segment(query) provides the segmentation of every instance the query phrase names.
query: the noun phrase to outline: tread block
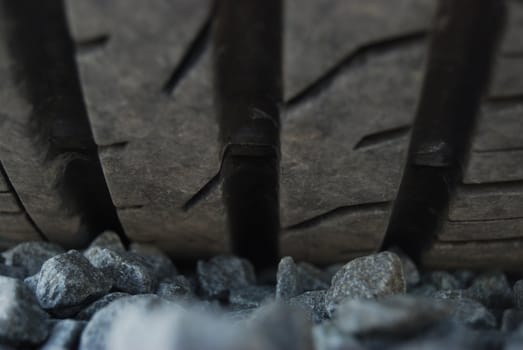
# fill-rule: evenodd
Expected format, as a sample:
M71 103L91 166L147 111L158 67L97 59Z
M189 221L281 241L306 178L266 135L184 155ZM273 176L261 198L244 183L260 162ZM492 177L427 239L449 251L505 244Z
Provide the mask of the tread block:
M523 76L523 42L521 38L523 34L523 3L519 1L513 0L508 2L508 13L507 24L504 37L500 49L500 53L498 57L497 67L491 83L490 95L498 97L520 95L523 93L523 79L520 78Z
M199 256L229 251L220 186L186 212L183 208L186 202L219 171L220 163L220 149L218 141L218 126L214 110L211 53L209 46L190 66L171 94L163 90L166 82L180 63L209 15L211 1L175 0L156 0L145 2L138 0L72 0L67 2L72 31L77 42L104 34L110 37L103 46L85 53L79 52L77 58L87 106L101 161L111 195L126 233L131 239L139 241L153 241L177 256Z
M367 57L339 75L323 93L289 110L283 119L282 136L282 161L281 192L282 222L284 226L289 226L339 207L393 200L400 178L400 174L405 158L406 134L395 135L371 147L358 148L357 146L364 137L385 130L394 129L410 124L413 118L422 77L424 44L418 43ZM380 237L383 232L376 232Z
M10 193L0 193L0 213L18 213L22 211L19 207L15 197Z
M0 249L4 249L12 246L18 243L26 241L40 241L41 238L27 219L25 213L5 214L0 214Z
M381 243L382 238L379 233L385 232L390 208L390 204L378 204L380 205L366 207L362 209L350 209L339 215L335 215L329 219L320 221L313 225L298 229L287 229L281 233L281 256L291 255L298 260L303 260L320 264L325 264L335 261L347 261L355 257L371 253L377 249Z
M466 185L458 187L451 202L448 218L452 221L474 221L503 219L519 217L523 217L523 182L513 182L473 185Z
M438 269L484 269L486 266L491 267L495 263L497 269L517 272L521 272L521 254L518 254L523 247L523 240L519 239L507 240L477 242L473 241L465 243L441 242L437 242L429 252L425 254L422 261L423 265L429 268Z
M523 102L503 104L487 104L482 109L472 146L472 150L465 171L463 182L467 184L472 184L523 180L523 168L519 166L523 160L523 137L521 119L523 111ZM519 78L523 81L523 75Z
M491 219L484 219L465 221L448 221L443 224L442 232L437 236L441 241L450 242L481 241L489 241L509 239L523 237L523 217L513 217L515 218Z
M492 79L490 90L491 102L486 102L482 108L471 150L470 158L467 164L463 181L466 184L471 184L510 181L515 181L523 179L523 170L519 165L523 159L523 138L521 118L523 110L523 52L523 4L519 1L509 1L508 21L505 35L502 41Z
M314 81L347 55L364 45L390 37L397 36L410 32L421 30L429 26L434 8L435 2L428 0L367 0L363 2L356 0L287 0L285 4L284 63L286 98L292 97Z

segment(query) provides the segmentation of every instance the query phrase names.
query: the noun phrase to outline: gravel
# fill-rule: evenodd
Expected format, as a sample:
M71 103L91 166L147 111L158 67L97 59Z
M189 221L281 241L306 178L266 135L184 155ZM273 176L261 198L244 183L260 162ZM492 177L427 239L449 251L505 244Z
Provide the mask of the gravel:
M87 322L70 319L64 319L55 321L48 338L40 349L41 350L66 350L70 349L75 348L79 340L81 334Z
M119 236L115 233L111 231L105 231L96 238L90 244L89 248L96 247L105 248L110 249L114 251L125 252L126 250Z
M88 320L97 312L112 302L118 299L125 297L130 296L130 294L121 292L113 292L106 295L90 304L81 311L76 315L76 319L83 320Z
M180 275L172 278L168 278L161 281L157 289L155 294L163 298L173 301L185 300L191 298L194 293L193 288L191 282L184 276Z
M393 295L379 300L367 299L356 299L348 300L339 306L337 312L337 316L332 320L336 327L342 332L357 335L388 335L392 334L398 336L408 335L424 329L451 316L452 312L452 308L448 303L431 299L406 295Z
M384 252L367 256L355 259L343 266L334 276L330 287L327 292L325 299L326 307L328 312L332 317L335 312L337 305L348 299L359 298L377 298L406 292L406 284L402 264L400 258L395 253L389 252Z
M115 336L112 327L116 326L121 322L126 319L126 315L129 310L141 310L146 313L154 309L156 310L175 305L155 295L138 295L120 298L114 301L94 314L94 315L87 325L82 334L80 341L80 350L93 350L116 349L109 344L110 338ZM148 332L140 332L140 336L146 336ZM132 333L127 334L132 336Z
M38 344L45 340L49 332L47 323L48 315L40 308L36 299L28 287L21 281L10 277L0 276L0 343L16 344Z
M276 281L276 298L278 299L287 300L299 293L298 280L298 274L297 267L292 257L285 257L280 260L278 267Z
M222 256L215 257L207 261L198 260L197 267L197 272L198 280L203 291L209 298L227 299L229 291L234 288L239 288L256 284L256 278L253 267L250 262L244 259L232 256Z
M496 317L482 305L476 301L469 299L462 299L454 301L454 312L453 316L459 321L464 324L473 328L492 328L496 327Z
M27 277L23 280L24 282L35 295L36 295L36 292L39 278L39 274L35 274L35 275Z
M15 278L20 279L24 279L27 275L27 271L24 267L18 266L11 266L0 263L0 276L12 277Z
M324 272L320 269L311 264L305 262L301 262L296 265L297 272L298 288L299 294L307 291L324 290L328 289L330 285L331 278L325 278Z
M130 247L130 251L135 254L142 257L153 273L159 280L166 278L173 277L178 274L177 270L171 259L159 249L153 245L134 243Z
M406 281L407 289L409 290L413 288L419 284L421 280L421 276L419 271L416 265L410 257L404 253L398 248L394 248L390 250L396 254L397 254L401 261L404 273L405 281Z
M253 308L258 307L264 303L273 299L275 294L274 288L271 286L256 286L248 286L241 288L236 288L231 290L229 296L229 302L230 304L239 308Z
M293 307L280 301L277 301L258 308L251 316L248 327L260 338L264 340L265 345L261 349L274 350L314 350L314 345L312 335L312 324L305 313L299 308Z
M508 309L503 312L500 329L505 332L512 332L516 330L523 325L523 310L515 309Z
M296 307L301 309L307 313L309 319L316 323L320 323L328 318L328 314L325 305L325 300L326 290L311 290L303 293L290 299L289 304Z
M457 278L450 273L445 271L435 271L427 274L425 278L427 283L429 283L436 287L436 289L441 290L450 290L461 289L463 286Z
M286 257L281 260L277 269L267 269L256 275L249 261L233 256L217 256L207 261L199 261L195 269L178 270L166 255L152 246L132 243L128 251L114 232L104 232L82 253L75 251L64 252L59 246L44 262L41 254L13 260L15 253L35 249L33 244L13 248L0 259L0 272L2 267L23 272L13 277L0 276L0 349L77 349L129 349L260 350L297 349L304 350L431 349L523 349L523 314L522 301L523 279L512 285L503 272L439 271L420 271L407 256L399 251L374 254L322 268ZM28 276L28 266L38 266L38 271Z
M140 294L151 293L156 289L157 280L154 272L143 258L135 254L98 247L92 247L84 252L84 255L93 266L101 270L112 279L114 288L120 291L132 294Z
M519 309L523 309L523 280L517 280L513 287L513 299L515 307Z
M66 307L75 306L102 296L110 290L112 285L111 279L101 270L94 267L82 254L72 249L71 251L52 257L44 263L39 274L38 282L36 288L36 296L42 308L55 310Z
M54 244L46 242L25 242L15 246L12 248L2 253L5 260L5 264L9 266L15 266L24 268L26 272L26 277L38 273L42 267L43 263L54 256L64 253L64 249Z
M490 272L488 273L484 273L475 278L468 290L474 297L477 300L489 308L508 308L513 306L513 296L511 287L504 273L500 272Z

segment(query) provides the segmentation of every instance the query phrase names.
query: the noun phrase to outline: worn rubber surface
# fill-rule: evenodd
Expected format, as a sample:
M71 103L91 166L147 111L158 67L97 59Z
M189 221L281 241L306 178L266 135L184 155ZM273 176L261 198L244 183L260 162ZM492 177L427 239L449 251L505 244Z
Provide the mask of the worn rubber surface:
M427 70L435 30L445 30L445 21L438 21L437 3L430 0L323 0L245 1L238 7L224 0L215 4L209 0L49 0L43 5L27 0L1 0L0 43L0 245L31 239L46 239L78 247L103 229L113 229L132 240L155 243L182 260L232 251L253 257L262 264L274 258L279 243L279 254L320 263L339 261L378 250L389 235L392 210L399 206L400 184L407 165L408 151L422 98L422 86L429 86ZM429 249L422 251L421 261L430 266L517 267L523 262L523 181L523 2L508 1L504 35L493 53L490 82L474 107L475 126L467 129L470 139L448 198L437 212ZM400 227L416 220L402 215Z

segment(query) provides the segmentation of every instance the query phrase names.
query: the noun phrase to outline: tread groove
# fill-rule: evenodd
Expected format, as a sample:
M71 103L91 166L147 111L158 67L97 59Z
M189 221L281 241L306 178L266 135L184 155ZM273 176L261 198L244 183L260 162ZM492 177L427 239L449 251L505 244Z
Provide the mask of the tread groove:
M505 16L505 7L503 2L498 0L465 0L461 1L443 0L439 5L429 49L429 56L419 104L412 132L407 159L398 193L393 208L382 249L397 245L419 263L422 255L432 244L438 231L446 218L451 197L462 177L462 165L471 143L472 133L483 95L486 91L498 41L504 25Z
M223 181L222 196L225 207L232 251L236 254L250 259L258 267L276 264L278 256L278 238L280 227L279 209L280 107L282 100L282 0L244 0L240 2L233 0L222 0L217 7L213 30L214 87L220 140L222 148L221 177Z
M369 55L384 52L414 43L423 41L428 34L426 30L418 30L412 32L377 40L364 44L353 50L313 82L289 99L286 103L287 108L292 108L300 104L317 96L329 86L336 77L355 62Z
M0 162L0 174L4 179L6 184L9 189L9 191L13 196L17 204L21 211L17 213L9 213L9 215L20 215L22 212L31 226L40 237L43 241L49 241L45 234L42 231L36 224L29 213L26 210L24 205L16 191L1 161Z
M16 59L17 65L15 71L19 80L26 82L21 91L25 98L33 107L30 117L30 132L36 147L45 150L46 156L45 162L59 163L61 169L57 172L54 186L62 201L63 208L71 215L78 215L80 219L79 231L92 235L107 229L116 231L122 238L126 240L107 187L87 115L75 59L75 48L67 27L63 0L34 1L28 0L2 2L7 15L12 19L13 25L7 35L9 52Z

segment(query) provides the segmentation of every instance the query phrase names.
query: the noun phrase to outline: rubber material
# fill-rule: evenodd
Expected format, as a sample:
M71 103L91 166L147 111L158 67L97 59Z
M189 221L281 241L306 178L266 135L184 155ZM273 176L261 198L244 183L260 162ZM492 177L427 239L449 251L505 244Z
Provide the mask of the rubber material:
M436 87L428 83L435 57L445 46L431 45L431 39L449 23L456 23L456 37L472 43L464 31L472 13L460 11L451 22L436 18L436 2L429 0L324 0L244 1L236 8L228 1L158 0L55 0L43 2L1 0L0 35L0 159L4 170L0 185L0 243L6 246L22 240L45 238L78 247L104 228L121 229L122 236L136 241L156 243L178 259L193 259L231 251L256 258L262 265L279 254L319 263L332 263L380 249L394 208L399 206L401 178L409 166L407 151L411 136L426 140L427 127L414 120L426 97L448 89L459 102L469 87L451 90L445 81ZM418 258L429 267L485 267L516 268L522 264L523 216L523 145L521 117L523 107L523 3L507 0L506 29L491 64L477 64L478 70L464 71L469 65L457 66L455 75L486 82L484 97L467 99L475 127L456 128L455 140L470 140L453 164L459 168L451 190L430 226L432 245ZM34 123L35 115L45 115L64 127L49 128L53 123ZM399 228L415 221L413 215L401 215ZM46 156L54 141L59 143L52 157ZM488 32L475 37L486 45ZM89 182L75 182L83 173ZM475 62L480 58L473 53L467 61ZM401 245L408 237L391 241ZM464 57L476 51L464 50Z

